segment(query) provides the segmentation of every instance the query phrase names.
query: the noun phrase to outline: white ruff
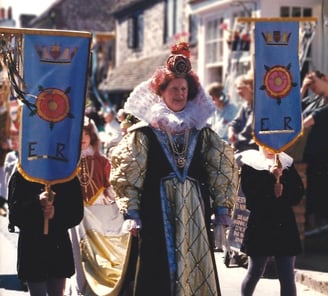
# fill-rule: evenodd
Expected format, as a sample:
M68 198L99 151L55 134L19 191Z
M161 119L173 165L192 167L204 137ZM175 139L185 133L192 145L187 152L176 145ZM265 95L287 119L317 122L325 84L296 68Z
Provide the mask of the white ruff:
M131 93L124 106L125 112L130 113L139 119L146 122L155 128L158 128L167 132L176 133L182 132L188 129L195 128L200 129L205 126L208 119L215 110L215 106L211 98L206 95L202 87L200 87L196 96L192 101L188 101L185 109L179 112L175 112L169 109L160 97L150 89L150 80L147 80L138 85Z
M92 146L90 144L85 150L81 150L81 157L93 156L94 154L94 150Z
M240 153L241 159L240 159L242 163L252 167L257 170L269 170L274 164L275 160L266 158L264 154L257 150L250 149L252 150L247 150ZM283 152L279 152L279 159L282 165L283 170L284 169L291 166L293 162L293 158L287 154Z

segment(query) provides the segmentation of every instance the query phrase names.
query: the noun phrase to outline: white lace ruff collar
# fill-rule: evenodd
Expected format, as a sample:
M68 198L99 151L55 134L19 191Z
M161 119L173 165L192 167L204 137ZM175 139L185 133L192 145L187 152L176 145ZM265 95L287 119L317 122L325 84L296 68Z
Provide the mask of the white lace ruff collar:
M81 155L82 159L83 157L92 156L94 155L94 150L92 146L90 144L86 149L82 150L81 151Z
M252 167L257 170L269 170L274 164L275 160L266 158L262 152L261 154L261 151L250 149L252 150L247 150L240 153L239 155L241 156L240 160L242 163ZM287 168L291 166L293 162L293 158L287 154L283 152L279 152L279 159L282 165L283 169Z
M182 132L188 129L195 128L200 129L205 126L208 119L215 110L215 105L210 97L206 95L202 87L201 86L196 97L192 101L188 101L185 109L179 112L174 112L168 108L161 98L150 89L150 80L147 80L138 85L131 93L124 106L125 112L130 113L139 119L146 122L153 127L167 132L176 133Z

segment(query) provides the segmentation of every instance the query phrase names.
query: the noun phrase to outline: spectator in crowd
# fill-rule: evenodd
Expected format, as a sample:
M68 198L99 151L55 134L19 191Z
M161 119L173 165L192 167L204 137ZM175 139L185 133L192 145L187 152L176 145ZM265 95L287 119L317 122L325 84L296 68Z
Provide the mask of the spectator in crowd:
M11 123L9 103L10 89L9 81L7 71L5 66L0 61L0 214L6 216L6 198L7 200L6 194L7 190L6 187L4 169L4 161L7 153L10 151L9 138L10 123Z
M254 75L252 71L251 71L246 74L239 76L236 81L236 86L238 95L244 100L238 112L234 118L229 124L228 129L228 138L229 142L234 146L235 154L237 154L248 149L258 149L258 146L255 142L253 138L253 110L254 92L253 87L254 79Z
M165 296L170 295L221 295L210 235L210 219L213 205L218 220L227 225L231 220L228 212L234 206L238 177L238 169L234 159L232 148L207 126L207 121L215 109L213 102L205 93L195 72L191 69L189 45L183 42L174 45L165 67L158 68L151 78L137 86L130 95L123 108L127 112L141 121L131 126L121 141L113 150L111 156L111 181L118 205L125 217L123 228L130 232L138 243L132 245L139 248L136 253L138 264L131 264L136 270L134 277L126 279L134 288L128 295L140 296L149 295ZM136 259L132 255L130 263Z
M101 141L103 144L103 150L106 156L108 157L112 148L115 147L122 137L122 132L121 127L119 122L116 118L114 110L110 109L111 108L107 108L103 110L102 110L101 114L104 120L104 122L103 131L99 132L99 136Z
M12 174L15 170L18 161L18 157L19 145L20 144L19 139L19 131L13 124L10 130L9 140L10 148L11 151L7 153L4 163L5 181L6 187L7 189L8 185L9 181Z
M293 164L293 158L283 152L276 155L269 149L261 146L259 150L248 150L241 153L241 186L246 198L246 207L250 212L243 240L240 250L248 255L248 271L242 283L241 292L241 296L250 296L252 295L259 280L264 272L266 265L273 256L275 260L281 289L281 295L296 296L296 289L294 273L295 256L301 252L301 245L300 238L292 206L297 205L300 201L304 193L304 189L302 181Z
M228 95L226 95L223 89L223 85L218 82L213 82L208 86L207 90L213 101L216 106L216 109L214 113L210 118L208 122L213 130L224 140L228 141L227 128L228 130L228 124L235 116L238 110L238 107L230 101Z
M319 227L323 226L328 223L328 201L327 197L328 193L327 183L328 179L328 158L327 154L328 148L328 138L323 136L326 132L328 124L328 76L318 71L312 71L304 79L300 93L304 94L306 89L310 89L312 94L303 98L302 102L303 110L303 126L307 131L307 138L304 149L303 160L307 165L307 169L306 173L307 177L306 202L306 223L308 231L316 231L320 229Z
M11 151L7 153L4 162L4 179L6 191L5 195L6 197L6 203L8 198L7 194L8 194L7 190L9 183L10 178L17 166L18 161L19 139L19 130L13 124L10 130L10 147ZM10 232L14 232L15 228L13 224L9 223L8 225L8 229Z
M304 77L300 91L302 100L302 106L303 108L307 107L308 103L313 101L313 98L316 97L322 93L324 88L325 88L325 82L328 82L328 76L320 71L319 70L315 70L310 72ZM309 91L311 92L309 95Z

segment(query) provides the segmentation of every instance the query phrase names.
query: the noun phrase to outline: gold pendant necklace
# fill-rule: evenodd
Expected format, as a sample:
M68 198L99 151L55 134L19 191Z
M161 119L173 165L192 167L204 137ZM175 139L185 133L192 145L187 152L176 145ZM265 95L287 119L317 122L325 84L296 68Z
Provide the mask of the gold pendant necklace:
M184 168L186 161L186 157L188 148L189 138L189 130L187 130L184 135L184 142L181 150L180 152L177 144L174 140L171 134L172 133L167 132L169 143L174 156L174 161L175 159L176 165L180 168Z

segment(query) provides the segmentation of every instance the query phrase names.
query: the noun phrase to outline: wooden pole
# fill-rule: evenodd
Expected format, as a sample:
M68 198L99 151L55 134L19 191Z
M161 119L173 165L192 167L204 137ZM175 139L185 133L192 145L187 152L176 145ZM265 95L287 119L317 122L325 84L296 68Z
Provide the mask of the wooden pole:
M282 166L281 162L279 158L279 154L277 152L275 155L275 165L280 168L282 167ZM280 183L280 177L278 177L276 181L276 183Z
M294 21L299 22L317 22L319 18L315 17L271 17L273 18L265 17L260 18L250 17L238 17L237 20L237 22L243 22L247 23L256 22L290 22Z
M55 194L51 189L50 184L46 184L48 185L45 185L45 191L48 192L48 201L52 202L53 203L55 195ZM48 235L49 229L49 220L48 218L44 218L44 230L43 234L46 235Z

